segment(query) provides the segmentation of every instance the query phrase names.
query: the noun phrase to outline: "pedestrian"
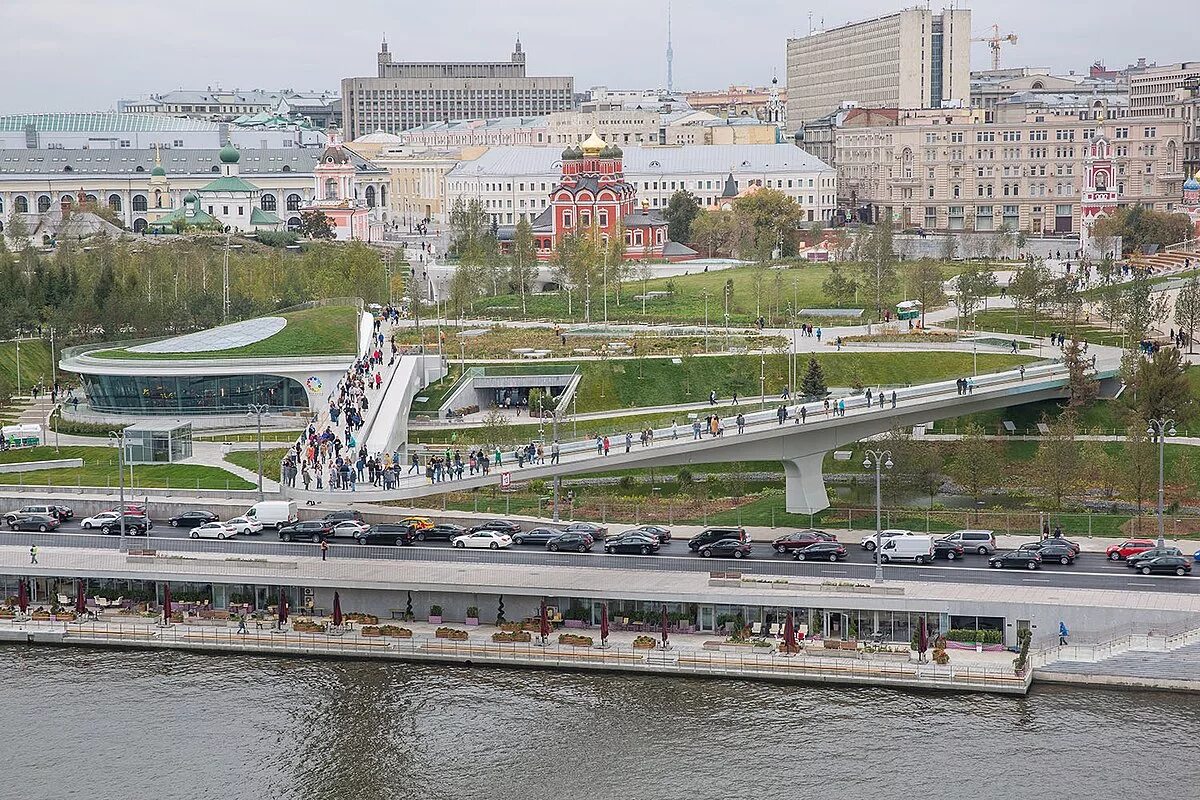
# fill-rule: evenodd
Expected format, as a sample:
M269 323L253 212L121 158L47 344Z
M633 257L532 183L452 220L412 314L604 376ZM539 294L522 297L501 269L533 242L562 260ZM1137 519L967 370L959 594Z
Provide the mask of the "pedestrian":
M632 441L632 435L629 431L625 435L625 452L628 453L631 451Z
M38 548L36 545L31 545L30 550L31 564L38 564L37 558Z
M551 464L556 466L559 462L560 456L560 446L559 442L556 438L551 445Z
M1019 376L1021 381L1023 381L1025 374L1025 366L1020 364L1019 369Z
M1069 631L1064 621L1060 621L1059 630L1059 642L1060 646L1064 646L1068 644Z
M732 395L732 402L734 406L738 405L738 398L736 390Z
M806 422L807 411L805 406L801 405L799 411L798 424Z
M322 561L326 561L329 547L328 542L323 538L322 538L319 545L321 556Z
M246 615L242 613L239 617L239 623L237 631L238 634L245 635L248 633L246 625Z
M609 454L610 450L610 440L608 436L604 436L602 441L603 449L603 454L606 458Z
M891 408L895 410L897 403L897 394L894 389L891 394Z
M673 441L678 439L678 432L676 422L673 418L671 424L671 433Z
M717 397L715 390L710 391L709 399L710 405L714 406L716 405Z
M868 387L865 391L866 404L868 408L872 405L872 390Z
M736 423L739 435L740 434L744 433L745 422L745 418L743 414L739 413L736 418Z

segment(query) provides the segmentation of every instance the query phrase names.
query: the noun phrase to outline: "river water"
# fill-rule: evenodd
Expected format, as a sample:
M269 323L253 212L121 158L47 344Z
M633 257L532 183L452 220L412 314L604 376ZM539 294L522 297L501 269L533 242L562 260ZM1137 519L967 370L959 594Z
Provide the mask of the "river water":
M1181 695L1113 692L1047 687L1021 698L579 673L90 649L2 646L0 652L1 798L100 800L302 798L306 800L381 800L622 798L665 800L926 798L930 800L1072 798L1088 800L1195 797L1196 730L1200 727L1200 697Z

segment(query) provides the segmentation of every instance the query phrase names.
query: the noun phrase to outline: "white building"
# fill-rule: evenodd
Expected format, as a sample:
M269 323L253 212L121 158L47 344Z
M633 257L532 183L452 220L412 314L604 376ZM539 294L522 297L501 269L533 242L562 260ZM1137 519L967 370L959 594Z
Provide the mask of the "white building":
M324 133L294 123L243 127L232 124L165 115L122 113L65 112L59 113L0 115L0 150L37 149L87 150L196 149L218 149L231 140L237 148L280 149L322 146L326 140Z
M709 145L624 148L624 173L627 180L635 185L639 200L649 203L650 208L665 208L676 190L689 190L705 208L719 208L730 174L738 191L755 186L776 189L795 199L808 221L830 221L836 209L837 189L836 170L791 144L764 145ZM452 208L457 200L478 199L499 225L515 224L522 216L531 220L549 206L549 195L561 176L561 155L556 149L540 147L495 147L474 160L458 164L446 174L446 208Z

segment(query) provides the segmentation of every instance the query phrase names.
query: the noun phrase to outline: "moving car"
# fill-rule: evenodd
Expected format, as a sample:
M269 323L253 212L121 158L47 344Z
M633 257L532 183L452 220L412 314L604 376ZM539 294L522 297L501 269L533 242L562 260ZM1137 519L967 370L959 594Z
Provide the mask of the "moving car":
M146 535L150 525L149 521L143 514L124 514L124 525L126 535ZM121 531L121 514L114 514L111 519L105 520L98 527L103 535L119 535Z
M948 538L940 538L933 541L934 549L933 559L941 558L952 561L963 557L966 551L965 547L960 541L952 540Z
M983 555L988 555L996 552L995 534L990 530L965 529L956 531L944 537L940 540L960 544L964 549Z
M779 536L772 542L772 546L776 553L781 554L790 551L795 551L803 549L817 542L823 542L836 541L836 537L823 531L812 529L804 529L795 531Z
M1117 561L1126 559L1133 555L1155 548L1157 543L1153 540L1147 539L1130 539L1121 543L1109 546L1106 550L1106 555L1110 560Z
M332 523L348 520L363 522L364 518L361 512L356 510L335 510L329 512L324 515L323 519Z
M238 533L232 526L227 523L216 521L211 521L192 528L189 536L194 539L203 538L212 538L222 540L235 537Z
M1070 548L1077 557L1081 550L1081 545L1077 542L1065 538L1060 536L1052 536L1041 541L1043 545L1061 545Z
M885 529L879 532L879 538L882 543L891 538L903 536L914 536L913 532L905 529ZM872 533L863 537L860 542L861 546L869 552L873 551L876 547L876 535Z
M511 537L514 544L518 545L533 544L544 545L558 536L561 532L555 529L541 527L532 529L528 531L516 533Z
M635 527L635 529L655 535L659 539L660 543L666 543L670 541L672 537L671 530L667 527L655 524L644 524Z
M509 520L496 519L485 521L470 528L470 533L485 531L491 531L501 533L511 537L522 530L520 524Z
M228 524L241 535L261 535L263 528L262 523L255 519L249 517L242 516L227 520Z
M52 505L51 507L57 511L56 516L61 520L69 520L75 516L72 508L62 505Z
M553 552L562 551L590 552L594 543L594 539L590 534L580 531L564 531L545 543L546 549Z
M119 512L109 511L104 511L90 517L84 518L81 522L81 527L85 530L91 530L95 528L101 528L104 524L110 523L120 518Z
M401 523L381 523L370 526L356 536L357 542L362 545L380 545L403 546L412 545L417 539L417 533L408 525Z
M433 520L428 517L420 516L410 516L401 520L400 523L408 526L416 530L432 528L434 524Z
M1008 552L994 555L989 558L988 563L990 567L998 568L1013 567L1023 567L1031 570L1039 568L1041 561L1041 556L1036 552L1015 550Z
M698 551L700 556L708 558L716 557L740 559L749 556L752 551L752 546L738 538L727 538L702 546Z
M796 550L793 556L794 560L800 561L813 560L825 560L833 562L846 558L847 554L845 546L838 542L818 541L803 548Z
M61 523L58 518L49 514L24 514L8 521L8 526L11 531L31 531L48 532L57 529Z
M658 552L661 547L657 537L638 531L627 531L617 536L608 538L604 542L604 549L606 553L640 554L645 555Z
M1190 574L1192 570L1192 562L1184 556L1160 556L1144 560L1137 566L1137 571L1143 575L1158 574L1171 574L1182 576Z
M258 520L265 527L271 527L277 530L298 521L297 505L294 500L270 500L257 503L247 510L244 516Z
M928 535L910 535L891 536L882 542L879 558L882 563L888 563L898 561L911 561L917 564L933 563L935 550L932 537Z
M329 534L330 538L336 538L353 539L370 528L371 526L366 523L351 519L345 519L334 523Z
M201 510L190 510L169 518L168 522L173 527L195 527L218 520L218 516L210 512Z
M453 546L459 548L484 548L495 549L506 548L512 545L513 541L512 537L505 533L495 530L485 528L452 539Z
M68 519L74 514L64 506L50 505L27 505L14 512L9 512L4 515L4 523L11 525L13 521L22 516L33 515L45 515L54 517L57 519ZM65 509L65 514L59 509Z
M1043 563L1050 561L1056 561L1064 566L1073 564L1077 555L1070 547L1060 544L1044 544L1036 551L1041 557Z
M279 530L278 535L280 540L285 542L298 541L308 541L316 543L329 536L333 527L331 523L325 520L308 520L282 526Z
M455 538L469 533L468 529L461 526L449 523L442 523L428 527L415 529L414 533L417 541L434 540L440 540L451 541Z
M1126 559L1126 566L1132 568L1136 568L1142 561L1161 556L1179 556L1183 554L1180 549L1176 547L1157 547L1132 555Z
M707 527L687 541L690 551L695 552L704 546L724 539L733 538L743 542L749 540L743 527Z
M595 523L583 521L572 522L562 528L562 532L571 531L576 531L589 534L594 540L606 536L608 532L607 526Z

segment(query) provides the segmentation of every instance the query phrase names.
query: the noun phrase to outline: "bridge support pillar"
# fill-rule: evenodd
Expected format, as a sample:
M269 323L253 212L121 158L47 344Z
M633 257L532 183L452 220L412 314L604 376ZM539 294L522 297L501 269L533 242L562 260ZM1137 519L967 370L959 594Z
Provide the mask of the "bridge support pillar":
M787 512L800 514L820 512L830 506L823 476L823 452L802 457L782 460L785 473L786 505Z

